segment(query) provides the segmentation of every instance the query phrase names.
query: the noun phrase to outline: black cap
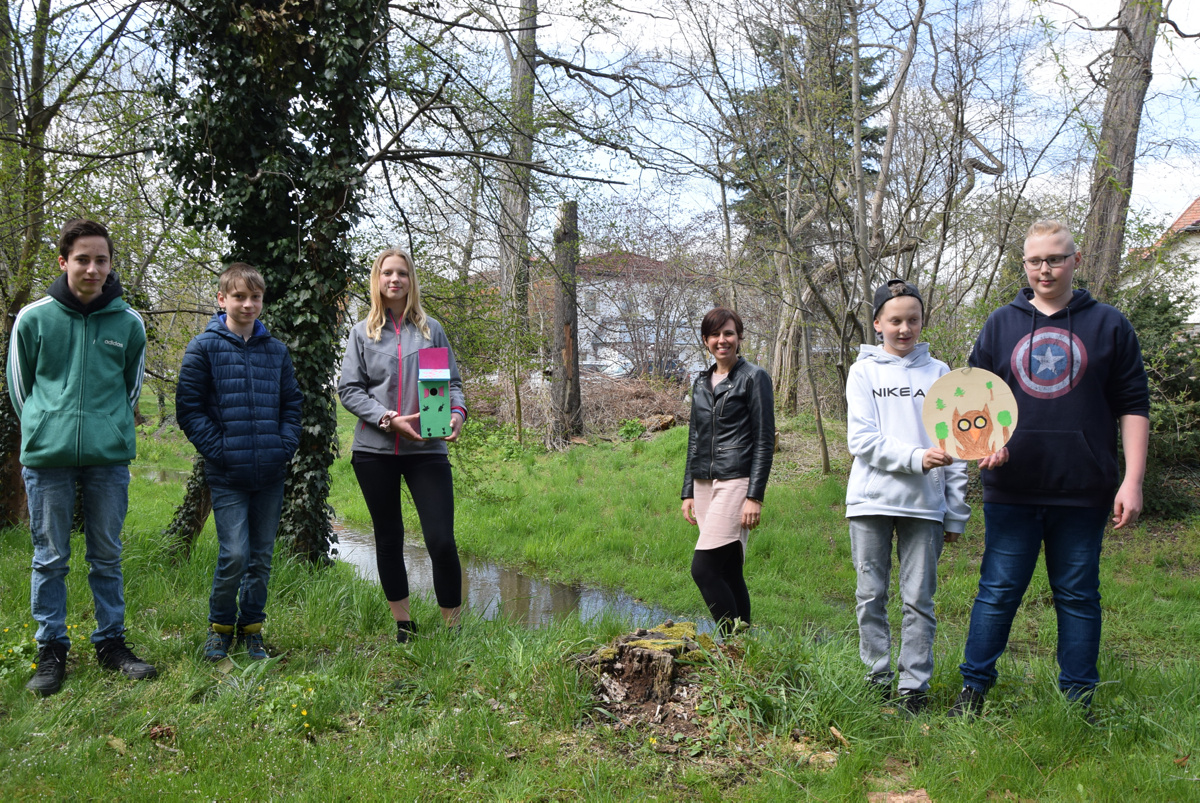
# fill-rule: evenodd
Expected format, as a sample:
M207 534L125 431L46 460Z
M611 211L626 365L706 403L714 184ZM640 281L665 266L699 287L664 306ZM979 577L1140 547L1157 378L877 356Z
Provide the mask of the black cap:
M895 278L888 281L877 289L874 296L873 318L877 318L882 306L891 299L903 296L910 296L916 298L921 305L923 313L923 300L917 288L901 279Z

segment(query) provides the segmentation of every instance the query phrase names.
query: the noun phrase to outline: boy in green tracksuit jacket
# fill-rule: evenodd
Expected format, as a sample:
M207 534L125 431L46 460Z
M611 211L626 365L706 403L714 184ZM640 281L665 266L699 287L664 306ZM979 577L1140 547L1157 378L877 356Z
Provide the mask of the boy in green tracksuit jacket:
M71 533L77 485L81 487L89 584L93 593L96 627L91 637L100 665L137 680L156 676L156 668L136 657L125 643L121 532L128 504L129 464L136 452L134 414L142 383L146 338L142 319L122 298L121 282L112 270L113 245L104 225L88 220L71 220L59 235L59 263L62 273L44 297L24 307L15 318L8 356L7 379L9 395L21 423L21 461L28 500L33 547L31 604L39 645L36 672L25 688L47 697L61 689L70 642L65 623Z

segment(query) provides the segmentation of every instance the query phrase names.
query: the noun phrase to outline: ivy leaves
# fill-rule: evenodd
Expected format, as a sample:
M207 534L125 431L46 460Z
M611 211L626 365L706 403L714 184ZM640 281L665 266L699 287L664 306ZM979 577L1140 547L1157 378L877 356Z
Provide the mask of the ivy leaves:
M341 310L352 268L347 236L360 213L366 129L373 87L371 43L376 41L386 7L371 0L279 0L263 3L207 1L193 3L172 18L166 35L188 80L159 80L159 90L177 114L159 132L158 149L178 189L177 203L189 224L223 231L233 245L229 257L256 264L267 283L265 323L289 347L305 400L301 442L288 479L281 534L292 540L295 551L313 561L326 555L329 539L328 474L336 442L336 415L330 388L340 354Z

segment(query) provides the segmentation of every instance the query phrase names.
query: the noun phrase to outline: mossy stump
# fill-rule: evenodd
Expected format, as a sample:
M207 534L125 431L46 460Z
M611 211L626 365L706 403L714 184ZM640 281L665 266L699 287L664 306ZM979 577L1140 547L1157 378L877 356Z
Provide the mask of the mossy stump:
M700 650L704 637L697 641L695 624L690 622L675 623L669 620L651 630L639 629L633 633L620 636L609 645L602 646L591 653L575 656L577 663L591 673L596 683L596 692L607 702L639 703L644 702L666 703L671 699L678 658Z

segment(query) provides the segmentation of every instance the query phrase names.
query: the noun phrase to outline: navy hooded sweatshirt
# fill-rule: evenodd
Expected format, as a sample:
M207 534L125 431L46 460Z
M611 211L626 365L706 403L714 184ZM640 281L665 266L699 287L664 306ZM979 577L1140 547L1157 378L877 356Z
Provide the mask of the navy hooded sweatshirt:
M1125 415L1149 416L1148 385L1137 337L1129 321L1114 307L1095 301L1086 290L1075 290L1068 306L1048 317L1032 306L1033 289L1023 287L1012 302L991 314L976 341L969 363L998 374L1011 388L1018 402L1018 424L1008 445L1009 461L1000 468L981 472L986 503L1104 507L1110 506L1121 481L1117 454L1118 418Z

